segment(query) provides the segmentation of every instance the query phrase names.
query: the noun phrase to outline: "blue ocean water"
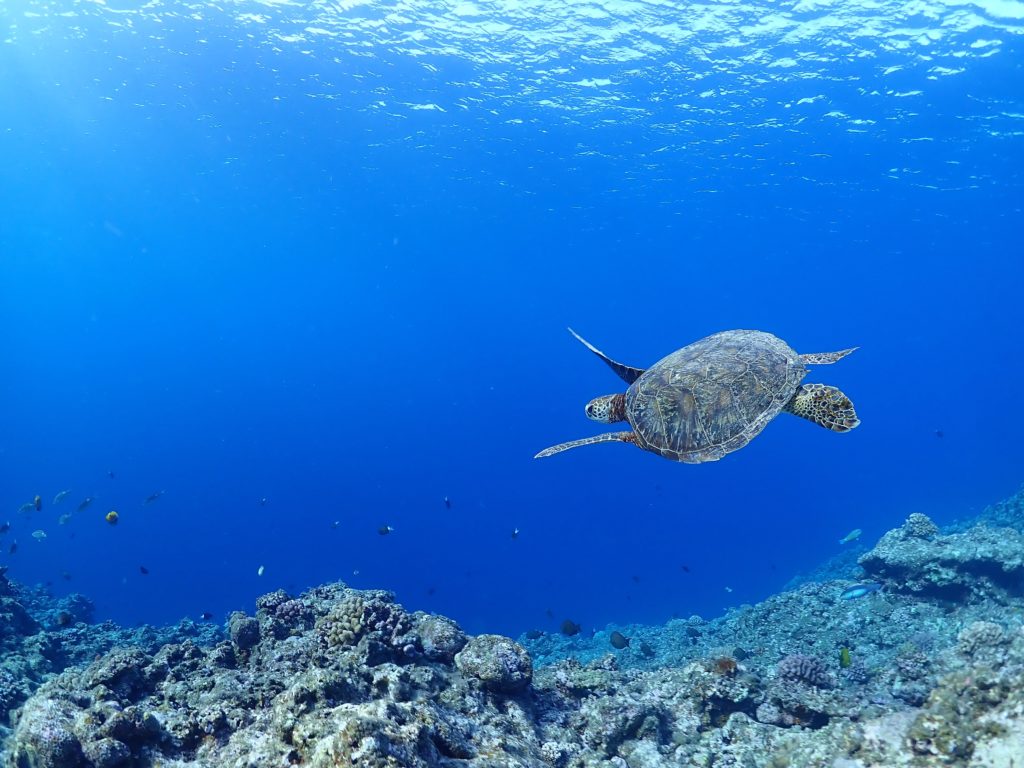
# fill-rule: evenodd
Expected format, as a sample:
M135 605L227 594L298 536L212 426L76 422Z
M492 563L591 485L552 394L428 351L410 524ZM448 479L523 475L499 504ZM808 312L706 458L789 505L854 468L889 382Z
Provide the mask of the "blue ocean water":
M0 16L0 522L10 521L0 555L12 578L90 595L100 617L133 624L251 608L257 594L341 579L355 587L392 589L405 606L448 614L472 632L554 629L567 617L589 627L703 614L762 598L841 549L838 539L858 527L866 544L916 510L947 523L1012 493L1024 478L1019 408L1024 318L1024 2L1009 1L837 4L802 2L327 2L139 3L4 0ZM835 366L814 368L807 379L840 386L854 401L863 424L844 436L782 414L749 446L715 464L679 465L622 444L597 445L536 462L539 448L606 430L583 416L587 400L625 386L566 332L569 325L617 360L642 368L706 334L737 327L772 331L802 353L861 347ZM40 495L42 510L18 510Z

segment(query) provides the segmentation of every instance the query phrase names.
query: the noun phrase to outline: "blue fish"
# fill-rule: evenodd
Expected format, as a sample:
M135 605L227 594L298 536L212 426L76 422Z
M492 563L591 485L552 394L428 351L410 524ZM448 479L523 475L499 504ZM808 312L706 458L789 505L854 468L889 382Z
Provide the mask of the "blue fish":
M848 600L862 597L881 589L882 584L874 582L869 582L855 585L843 591L840 595L841 599Z

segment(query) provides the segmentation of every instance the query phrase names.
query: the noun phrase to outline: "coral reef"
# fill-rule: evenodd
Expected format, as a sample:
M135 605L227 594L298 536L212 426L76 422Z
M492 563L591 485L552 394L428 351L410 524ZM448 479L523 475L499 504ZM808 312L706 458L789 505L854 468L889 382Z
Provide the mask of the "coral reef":
M6 734L10 717L46 679L71 666L82 665L118 646L155 651L167 643L188 639L209 645L223 633L212 624L199 624L186 620L173 627L125 629L108 622L92 625L93 604L82 595L72 594L62 598L54 598L44 589L27 587L8 580L5 573L0 573L0 739ZM57 755L70 748L53 741L48 748Z
M1019 532L982 525L941 532L925 515L915 514L859 557L862 568L883 587L855 600L842 600L843 591L866 574L846 570L708 620L695 616L659 627L614 627L590 637L533 632L517 639L488 634L468 637L452 619L405 610L390 593L329 584L293 596L280 590L258 598L255 615L235 611L222 629L185 622L174 628L127 630L85 623L91 608L83 598L58 602L0 579L1 646L0 711L11 718L0 764L8 768L119 768L237 766L335 768L778 768L783 765L840 768L1006 767L1024 757L1024 609ZM609 643L613 629L631 640L622 647Z
M977 526L963 533L940 534L937 527L924 515L916 513L909 516L903 526L886 533L872 550L860 557L859 563L869 576L889 584L892 589L918 594L927 598L940 598L955 602L970 600L1004 601L1008 597L1020 597L1024 592L1024 535L1013 528L993 528Z

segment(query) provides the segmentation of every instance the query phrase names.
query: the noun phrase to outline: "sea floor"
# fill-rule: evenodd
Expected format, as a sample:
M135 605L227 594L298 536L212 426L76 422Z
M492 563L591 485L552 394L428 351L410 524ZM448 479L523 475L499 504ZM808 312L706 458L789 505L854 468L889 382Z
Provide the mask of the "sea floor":
M1024 761L1024 492L942 531L923 514L913 514L856 558L846 554L759 604L742 606L712 620L695 617L658 626L615 626L589 636L532 632L515 639L496 635L467 636L450 618L405 610L390 593L328 584L295 596L276 591L258 599L255 615L234 612L224 628L186 620L173 627L129 629L90 620L91 604L79 595L58 599L0 577L0 765L13 768L224 767L467 768L655 768L661 766L883 768L949 766L1020 768Z

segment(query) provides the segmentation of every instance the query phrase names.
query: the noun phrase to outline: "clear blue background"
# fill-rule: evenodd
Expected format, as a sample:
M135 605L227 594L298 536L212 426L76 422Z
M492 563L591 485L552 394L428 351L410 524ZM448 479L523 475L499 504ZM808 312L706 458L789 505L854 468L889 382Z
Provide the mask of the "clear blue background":
M474 632L554 628L567 616L589 626L703 613L762 598L839 549L838 538L859 527L867 544L915 510L946 522L1012 493L1024 478L1020 420L1024 108L1020 17L972 6L982 22L965 24L960 10L905 18L899 4L849 13L863 28L837 32L806 6L709 5L724 27L684 30L685 46L649 30L680 19L656 5L609 6L604 17L515 16L500 4L370 4L335 11L241 4L227 12L168 4L149 11L17 1L0 7L0 518L11 522L0 556L14 578L91 595L101 616L133 623L251 607L257 594L342 579L356 587L391 588L408 607L446 613ZM621 390L620 381L564 331L569 324L614 358L641 368L703 335L728 328L763 328L805 353L861 346L838 365L813 369L807 380L839 385L856 403L862 427L842 436L783 415L743 451L706 466L678 465L624 445L602 445L534 462L537 449L602 431L581 410L590 397ZM811 30L796 36L754 23L769 13ZM88 495L97 500L64 526L56 521ZM42 513L16 511L40 493Z

